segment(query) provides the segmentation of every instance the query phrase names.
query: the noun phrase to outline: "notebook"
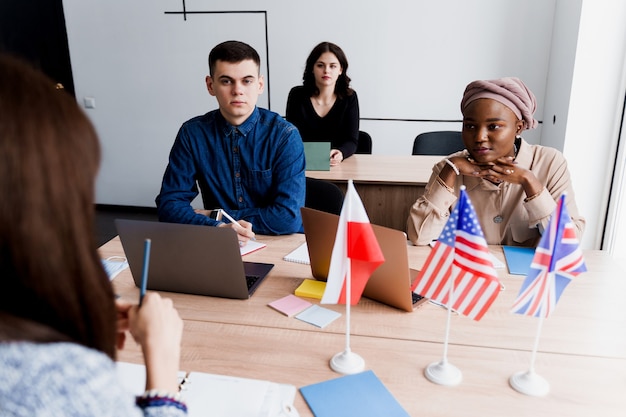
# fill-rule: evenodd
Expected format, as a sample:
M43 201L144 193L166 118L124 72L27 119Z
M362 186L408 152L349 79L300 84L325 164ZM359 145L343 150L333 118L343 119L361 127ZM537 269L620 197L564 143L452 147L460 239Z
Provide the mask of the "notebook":
M369 370L359 373L345 376L301 387L300 392L316 417L354 416L365 417L409 417L408 413L376 375L373 371Z
M330 142L304 142L303 141L306 165L306 170L321 170L326 171L330 170Z
M115 223L135 284L140 288L143 263L143 249L145 239L151 238L151 247L147 289L237 299L246 299L250 297L265 278L274 265L263 263L243 262L236 233L233 229L207 226L120 219L116 219Z
M423 296L411 292L411 283L417 276L419 271L409 268L407 247L408 241L404 232L372 224L373 229L386 261L376 269L368 281L363 293L363 296L397 308L406 311L410 311L427 301ZM305 207L301 211L306 241L308 249L312 274L317 280L326 281L330 265L330 260L336 234L339 216Z
M530 247L503 246L503 250L510 275L527 275L534 257L535 252L535 248Z
M296 393L296 387L292 385L273 382L269 381L198 372L189 372L179 371L178 377L183 401L187 404L189 417L196 417L212 416L217 417L246 416L291 416L298 415L293 405ZM116 371L121 385L126 392L135 396L140 395L145 391L146 368L142 365L120 362L116 362ZM240 400L245 397L245 401Z
M283 257L283 260L303 264L310 264L310 261L306 241L292 251Z

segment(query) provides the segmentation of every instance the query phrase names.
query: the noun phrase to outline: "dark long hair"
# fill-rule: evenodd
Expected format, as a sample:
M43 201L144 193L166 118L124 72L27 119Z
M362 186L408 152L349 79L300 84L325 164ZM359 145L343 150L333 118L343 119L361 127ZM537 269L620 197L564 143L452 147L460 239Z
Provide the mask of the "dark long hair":
M0 54L0 196L0 340L18 340L39 342L72 341L101 351L114 359L116 332L116 314L113 291L98 255L94 229L94 180L99 166L100 150L95 130L74 99L63 90L56 90L54 82L18 59Z
M340 74L335 85L335 94L340 98L344 98L353 94L350 84L351 79L347 74L348 66L348 62L345 54L339 46L330 42L322 42L315 47L308 56L303 76L303 85L311 97L319 94L319 90L316 84L313 69L315 64L323 53L329 52L334 54L337 58L342 68L342 74Z

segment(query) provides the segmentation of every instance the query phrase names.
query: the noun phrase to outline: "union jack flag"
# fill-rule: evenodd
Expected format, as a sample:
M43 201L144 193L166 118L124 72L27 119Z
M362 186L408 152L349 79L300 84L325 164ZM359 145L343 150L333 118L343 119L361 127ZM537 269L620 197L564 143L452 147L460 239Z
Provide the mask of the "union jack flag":
M567 211L564 193L559 200L555 212L549 222L547 229L542 236L531 264L530 271L523 283L517 298L513 305L512 312L537 317L548 317L554 309L563 291L575 276L587 270L578 242L574 225Z
M448 284L452 279L454 287L452 308L465 315L477 321L481 319L498 295L500 288L500 284L481 228L473 206L466 194L465 187L462 186L458 202L413 285L413 291L427 298L431 299L447 306L450 294Z

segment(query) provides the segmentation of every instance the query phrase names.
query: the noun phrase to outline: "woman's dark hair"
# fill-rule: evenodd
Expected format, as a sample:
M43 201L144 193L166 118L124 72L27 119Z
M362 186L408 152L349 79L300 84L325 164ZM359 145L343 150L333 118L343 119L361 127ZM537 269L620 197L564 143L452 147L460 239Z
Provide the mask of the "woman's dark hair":
M347 74L348 66L348 62L344 52L339 46L330 42L322 42L315 47L308 56L303 76L303 85L311 97L319 94L319 90L316 84L313 69L315 64L323 53L330 52L336 56L342 68L342 74L339 75L335 87L335 94L340 98L344 98L353 94L353 91L350 87L350 78Z
M22 61L0 54L0 196L0 340L44 342L71 341L101 351L114 359L116 334L116 313L113 291L98 254L94 230L94 180L99 166L100 148L95 130L72 96L63 90L56 90L54 82Z

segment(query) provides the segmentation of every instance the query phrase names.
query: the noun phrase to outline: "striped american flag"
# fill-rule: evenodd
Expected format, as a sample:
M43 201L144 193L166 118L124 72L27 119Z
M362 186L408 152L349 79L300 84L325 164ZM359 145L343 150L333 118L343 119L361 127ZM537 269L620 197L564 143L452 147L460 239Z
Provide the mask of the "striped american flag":
M413 285L413 291L425 297L448 306L449 290L448 283L453 279L454 287L452 308L465 315L477 321L481 319L498 295L500 288L500 284L481 228L473 206L468 198L464 187L462 187L458 202Z
M575 276L587 270L578 242L574 225L567 211L565 203L565 195L561 195L557 207L536 249L529 273L523 283L517 298L513 305L512 312L537 317L548 317L554 309L563 291Z

